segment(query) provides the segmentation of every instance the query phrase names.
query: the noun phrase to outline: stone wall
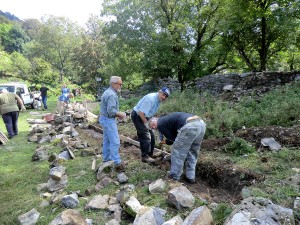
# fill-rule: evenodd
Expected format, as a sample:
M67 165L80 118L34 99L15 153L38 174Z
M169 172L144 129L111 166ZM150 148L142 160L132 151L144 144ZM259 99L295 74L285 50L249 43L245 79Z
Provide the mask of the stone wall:
M300 71L295 71L291 72L252 72L240 74L215 74L202 77L186 83L185 85L189 90L189 88L199 90L199 92L207 92L211 94L216 95L223 93L225 85L232 85L233 89L238 90L249 90L255 88L270 89L278 85L284 85L284 84L296 81L300 81ZM172 91L180 90L180 85L177 80L169 78L163 78L165 79L160 79L155 82L145 83L135 94L135 96L140 96L141 93L148 93L157 91L160 87L165 86L169 87ZM130 94L125 90L125 97Z

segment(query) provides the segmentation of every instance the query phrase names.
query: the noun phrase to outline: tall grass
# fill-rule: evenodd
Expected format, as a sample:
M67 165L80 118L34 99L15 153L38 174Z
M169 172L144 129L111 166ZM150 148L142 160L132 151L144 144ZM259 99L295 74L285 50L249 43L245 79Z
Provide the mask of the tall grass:
M254 127L274 125L281 126L291 126L295 124L299 124L300 116L300 83L295 83L293 84L288 84L277 89L275 89L266 94L259 99L254 98L250 96L243 96L240 101L236 103L226 102L206 93L199 93L194 91L188 90L181 93L179 92L172 93L171 97L161 106L159 113L163 114L176 111L182 111L199 115L207 124L207 130L206 135L218 137L227 136L244 127Z

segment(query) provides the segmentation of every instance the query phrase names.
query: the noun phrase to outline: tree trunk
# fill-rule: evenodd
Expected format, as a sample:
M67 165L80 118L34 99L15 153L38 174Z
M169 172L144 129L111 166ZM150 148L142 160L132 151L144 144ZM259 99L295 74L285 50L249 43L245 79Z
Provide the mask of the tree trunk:
M268 52L266 41L266 28L267 30L266 18L264 17L262 17L261 25L262 33L261 41L260 58L260 71L266 71L267 57L267 50Z
M184 76L184 73L182 68L178 68L178 76L177 74L178 78L178 82L180 83L180 89L182 93L184 89L184 78L183 80Z

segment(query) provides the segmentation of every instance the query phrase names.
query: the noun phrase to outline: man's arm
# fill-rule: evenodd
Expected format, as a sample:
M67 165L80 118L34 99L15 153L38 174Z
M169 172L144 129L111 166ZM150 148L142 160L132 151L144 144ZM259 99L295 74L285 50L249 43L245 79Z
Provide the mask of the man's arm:
M21 110L23 111L27 110L26 109L21 98L17 95L15 95L16 99L18 103L21 107Z
M145 113L141 111L139 111L138 114L144 123L144 124L149 122L147 120L145 114Z

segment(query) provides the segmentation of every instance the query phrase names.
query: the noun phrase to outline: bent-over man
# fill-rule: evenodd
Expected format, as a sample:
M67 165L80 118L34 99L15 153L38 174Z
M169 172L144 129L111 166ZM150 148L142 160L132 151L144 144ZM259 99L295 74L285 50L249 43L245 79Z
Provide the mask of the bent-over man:
M169 173L169 177L177 181L179 180L183 172L183 168L185 163L185 177L188 183L195 183L195 172L198 156L200 150L200 146L204 136L206 128L206 125L202 119L195 115L183 112L174 112L159 118L154 118L150 120L150 128L157 129L164 137L165 144L172 145L171 150L171 168Z

